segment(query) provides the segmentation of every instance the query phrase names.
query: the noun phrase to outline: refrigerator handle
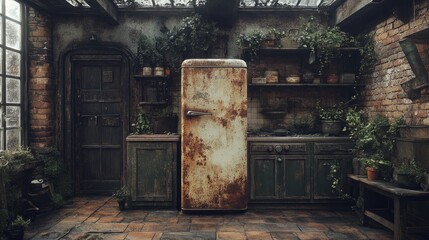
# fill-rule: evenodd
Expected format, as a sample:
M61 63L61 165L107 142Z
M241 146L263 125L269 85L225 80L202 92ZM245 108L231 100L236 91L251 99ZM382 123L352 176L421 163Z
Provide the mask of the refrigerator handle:
M186 110L186 115L191 117L194 116L208 115L212 115L212 113L204 112L202 112L189 110L187 112Z

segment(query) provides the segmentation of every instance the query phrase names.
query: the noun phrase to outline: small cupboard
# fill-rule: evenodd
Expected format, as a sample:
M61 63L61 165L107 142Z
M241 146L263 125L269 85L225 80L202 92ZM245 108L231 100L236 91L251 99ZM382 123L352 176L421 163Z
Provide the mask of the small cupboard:
M177 209L177 152L179 139L179 135L167 135L155 134L153 135L131 135L127 137L127 152L126 171L127 175L126 179L131 195L131 201L133 206L160 207L173 209Z

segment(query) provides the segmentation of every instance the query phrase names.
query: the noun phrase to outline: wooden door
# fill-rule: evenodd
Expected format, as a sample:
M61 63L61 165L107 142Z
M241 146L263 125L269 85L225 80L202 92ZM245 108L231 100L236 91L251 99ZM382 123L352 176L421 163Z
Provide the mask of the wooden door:
M123 128L122 117L124 105L122 93L121 72L121 61L103 61L92 60L90 61L79 61L74 64L75 101L76 105L75 112L76 126L75 137L77 172L78 170L78 186L80 193L89 194L110 194L115 190L120 188L120 184L122 169L123 143Z

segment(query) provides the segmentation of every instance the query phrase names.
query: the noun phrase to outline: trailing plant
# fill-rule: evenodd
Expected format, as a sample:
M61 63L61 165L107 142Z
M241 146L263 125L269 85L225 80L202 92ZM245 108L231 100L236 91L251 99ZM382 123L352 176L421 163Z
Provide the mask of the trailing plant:
M144 112L140 112L137 116L135 122L131 124L132 130L134 134L151 134L153 133L152 124L150 117L145 113Z
M246 61L252 61L256 59L262 46L262 44L265 38L265 34L264 34L260 31L256 31L248 34L240 34L236 42L237 46L242 49L242 53L241 58Z
M343 200L351 201L352 202L356 202L356 198L355 200L350 194L345 193L342 187L340 160L339 162L338 160L333 162L330 166L328 177L329 182L330 180L332 193L337 195Z
M361 74L365 74L372 71L374 68L375 64L377 60L377 55L375 51L375 45L374 38L373 34L366 34L362 35L359 35L355 38L358 44L361 57L359 72Z

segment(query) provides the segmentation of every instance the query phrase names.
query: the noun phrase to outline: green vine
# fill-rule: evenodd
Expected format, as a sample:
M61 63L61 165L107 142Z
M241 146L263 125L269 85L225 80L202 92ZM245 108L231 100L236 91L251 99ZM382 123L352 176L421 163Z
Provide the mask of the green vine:
M152 122L150 118L146 113L142 112L140 112L137 116L135 122L131 124L132 130L134 134L152 134L153 132L152 126Z

